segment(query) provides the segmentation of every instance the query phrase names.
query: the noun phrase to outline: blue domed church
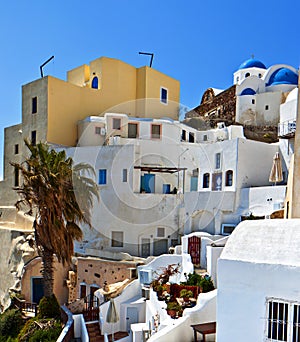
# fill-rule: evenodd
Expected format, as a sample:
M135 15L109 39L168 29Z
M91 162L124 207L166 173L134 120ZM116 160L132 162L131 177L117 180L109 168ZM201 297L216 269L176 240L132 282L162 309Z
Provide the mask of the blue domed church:
M247 129L251 131L258 131L260 127L269 131L274 131L277 140L277 126L280 121L280 108L286 101L290 93L296 88L298 88L298 70L291 66L283 64L279 64L268 67L261 61L257 59L252 58L244 61L233 74L233 85L224 90L213 88L208 88L203 94L200 105L195 108L186 115L187 118L196 117L202 117L211 127L215 127L218 122L225 122L226 126L237 123L243 125L247 136Z

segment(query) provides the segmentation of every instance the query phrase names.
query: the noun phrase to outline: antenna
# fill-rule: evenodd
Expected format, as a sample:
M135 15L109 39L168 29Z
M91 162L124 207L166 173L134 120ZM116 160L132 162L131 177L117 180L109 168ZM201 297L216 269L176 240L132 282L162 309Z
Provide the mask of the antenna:
M153 57L154 57L154 53L143 52L139 52L139 54L146 55L147 55L151 56L150 63L150 69L152 67Z
M53 59L54 59L54 56L51 56L49 59L40 66L41 77L43 78L44 77L43 72L43 67L49 62Z

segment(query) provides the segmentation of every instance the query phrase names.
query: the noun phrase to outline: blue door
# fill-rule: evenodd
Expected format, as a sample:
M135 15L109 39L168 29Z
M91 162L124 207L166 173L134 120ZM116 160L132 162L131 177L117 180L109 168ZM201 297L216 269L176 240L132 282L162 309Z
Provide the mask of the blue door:
M145 174L145 175L141 177L141 189L147 193L154 193L155 191L155 175L151 174Z
M171 191L170 184L163 184L163 194L170 194Z
M36 303L38 304L40 300L44 295L43 280L43 278L41 277L34 277L36 278L32 278L32 302Z

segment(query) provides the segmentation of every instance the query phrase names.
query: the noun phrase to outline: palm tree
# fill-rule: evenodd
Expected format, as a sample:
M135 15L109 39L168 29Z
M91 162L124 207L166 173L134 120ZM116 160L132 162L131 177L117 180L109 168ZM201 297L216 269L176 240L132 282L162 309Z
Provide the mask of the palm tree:
M51 297L53 294L53 268L54 254L58 260L64 264L70 264L74 249L73 241L82 239L82 232L79 226L81 222L91 227L91 209L93 205L94 196L99 199L96 182L88 176L94 173L94 169L90 165L82 163L73 166L73 162L72 158L66 156L65 151L57 151L51 148L45 143L40 143L33 145L25 139L25 144L28 148L31 154L22 164L11 163L15 168L19 169L23 178L22 185L14 188L21 198L14 204L18 210L24 207L30 208L27 213L35 216L34 224L35 240L38 253L42 259L42 272L44 284L44 293L45 297Z

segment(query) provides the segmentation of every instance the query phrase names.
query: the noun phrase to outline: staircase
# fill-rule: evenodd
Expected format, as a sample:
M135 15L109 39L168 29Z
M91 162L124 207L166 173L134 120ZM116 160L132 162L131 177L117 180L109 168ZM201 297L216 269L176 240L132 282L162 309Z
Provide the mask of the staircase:
M99 322L94 323L86 324L87 329L89 337L89 341L92 342L97 342L101 340L101 333L99 325Z

